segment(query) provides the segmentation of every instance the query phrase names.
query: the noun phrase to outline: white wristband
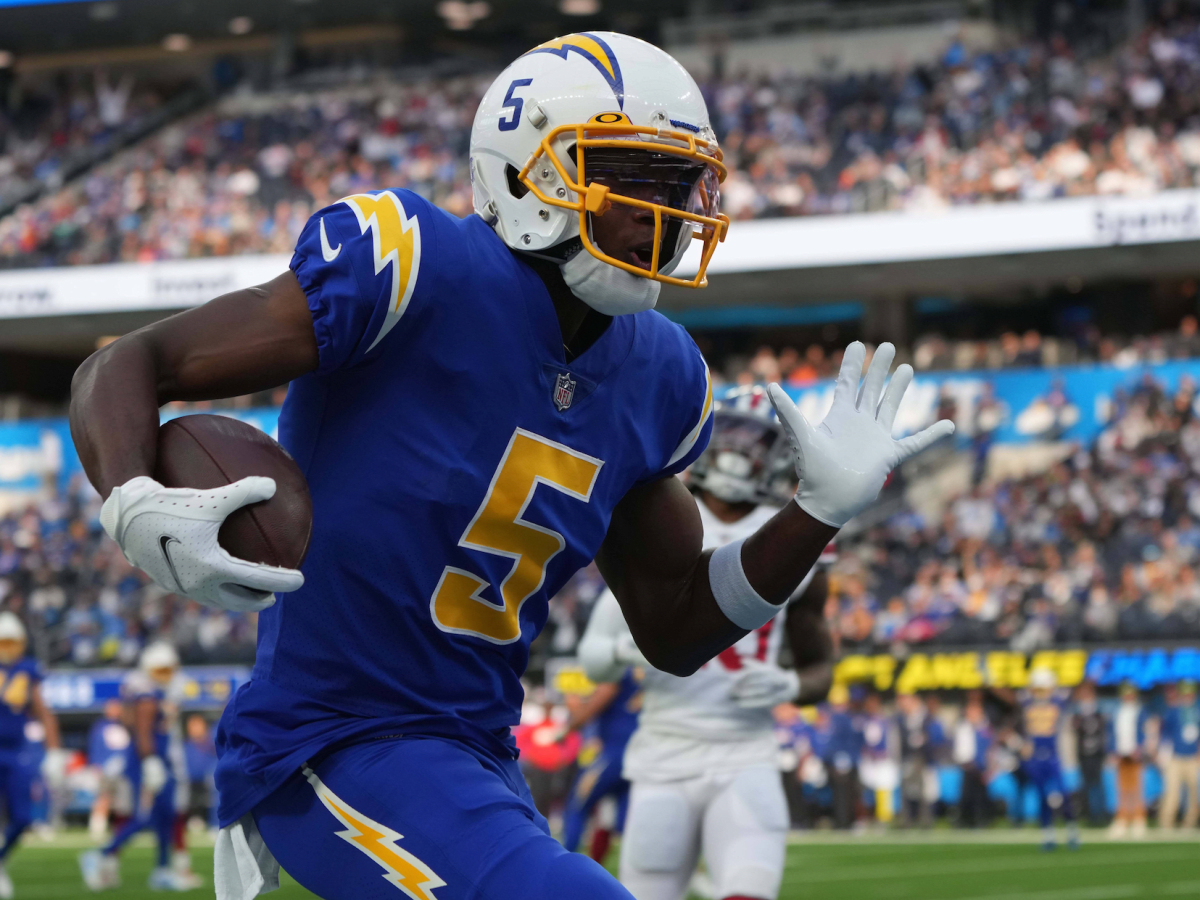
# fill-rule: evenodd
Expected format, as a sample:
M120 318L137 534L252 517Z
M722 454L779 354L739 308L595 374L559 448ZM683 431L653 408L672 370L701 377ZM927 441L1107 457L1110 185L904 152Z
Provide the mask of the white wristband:
M710 586L718 605L729 620L741 628L754 631L770 620L781 610L781 606L770 603L759 596L747 580L741 561L743 539L718 548L711 557L709 567Z

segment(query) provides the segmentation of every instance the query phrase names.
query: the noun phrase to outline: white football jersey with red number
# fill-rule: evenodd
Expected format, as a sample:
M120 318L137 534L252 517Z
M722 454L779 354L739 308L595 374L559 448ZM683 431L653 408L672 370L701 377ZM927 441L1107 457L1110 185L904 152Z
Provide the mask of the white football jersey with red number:
M678 677L649 667L643 682L643 704L638 727L626 750L624 776L632 780L671 780L723 769L737 769L763 762L775 763L778 753L770 708L744 709L729 696L735 674L749 658L774 665L783 637L786 604L775 618L746 636L688 677ZM760 506L735 523L719 521L701 501L697 501L704 528L704 549L715 548L750 536L779 511L776 507ZM811 571L796 592L803 593L812 577Z

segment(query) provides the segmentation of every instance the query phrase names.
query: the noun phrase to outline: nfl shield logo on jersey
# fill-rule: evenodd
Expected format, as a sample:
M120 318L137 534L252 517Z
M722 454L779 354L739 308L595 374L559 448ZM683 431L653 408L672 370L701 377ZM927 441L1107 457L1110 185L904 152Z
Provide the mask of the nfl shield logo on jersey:
M572 378L569 373L562 373L557 376L553 394L553 398L556 408L561 412L567 409L571 405L577 381Z

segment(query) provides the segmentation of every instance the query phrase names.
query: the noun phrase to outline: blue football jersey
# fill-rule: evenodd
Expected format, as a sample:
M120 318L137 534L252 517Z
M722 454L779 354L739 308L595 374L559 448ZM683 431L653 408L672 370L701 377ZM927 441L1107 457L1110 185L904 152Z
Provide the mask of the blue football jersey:
M9 665L0 667L0 753L9 754L20 751L26 744L25 727L29 720L30 706L34 689L42 680L41 668L33 657L24 657Z
M125 675L120 686L120 694L123 701L132 707L145 700L151 700L156 704L154 724L155 753L166 759L168 755L170 740L163 703L167 698L167 689L139 670L132 670ZM125 749L127 760L127 772L135 771L131 766L140 765L140 751L136 740L130 740Z
M350 196L315 214L303 230L291 266L308 299L320 353L318 370L291 383L278 434L308 478L315 516L303 587L260 614L256 668L226 709L217 738L221 755L217 773L223 825L243 815L324 746L389 734L425 734L460 739L501 758L515 754L508 727L518 723L530 643L546 623L549 597L594 556L606 533L613 508L635 485L680 472L704 449L711 426L712 387L704 360L687 333L654 311L614 318L597 342L568 364L554 307L542 280L476 215L460 220L408 191L390 190Z
M1065 707L1066 703L1064 697L1054 696L1043 699L1029 696L1023 699L1022 719L1025 738L1030 742L1033 757L1040 759L1057 759L1058 753L1057 745L1059 733L1066 721Z
M615 757L623 755L625 747L636 728L643 698L642 682L644 678L644 671L639 668L630 668L624 674L618 685L618 692L607 708L596 719L596 735L601 742L605 753Z

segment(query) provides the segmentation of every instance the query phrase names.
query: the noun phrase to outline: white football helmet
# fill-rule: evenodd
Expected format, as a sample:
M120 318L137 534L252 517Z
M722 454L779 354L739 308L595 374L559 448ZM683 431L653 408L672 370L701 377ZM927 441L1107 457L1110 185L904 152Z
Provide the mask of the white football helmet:
M1057 687L1058 683L1056 673L1051 669L1043 667L1039 667L1031 671L1029 676L1028 683L1029 688L1033 690L1054 691Z
M27 635L26 630L20 619L13 612L5 611L0 614L0 664L11 665L24 655L27 647Z
M688 472L688 483L728 503L750 502L782 506L791 499L795 491L794 459L766 391L760 385L736 389L714 405L712 436L707 447Z
M157 641L146 646L141 653L139 661L139 668L154 680L161 683L168 683L180 666L179 656L172 645L163 641Z
M719 213L719 185L726 173L704 100L694 80L670 55L643 41L613 32L568 34L539 46L514 61L493 83L480 103L473 125L470 150L474 208L510 248L560 263L571 290L599 311L616 314L654 306L660 282L703 288L709 259L727 231L729 219ZM604 215L616 203L653 211L656 237L646 269L608 255L593 240L590 218ZM703 241L702 260L695 276L689 279L672 276L694 237Z

